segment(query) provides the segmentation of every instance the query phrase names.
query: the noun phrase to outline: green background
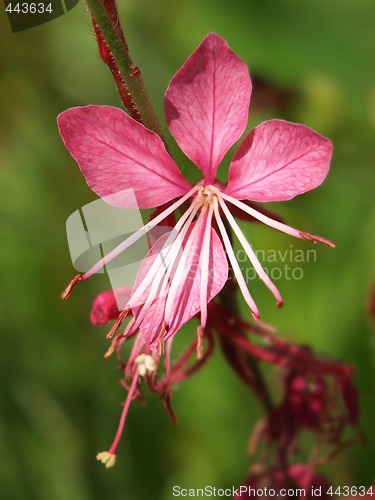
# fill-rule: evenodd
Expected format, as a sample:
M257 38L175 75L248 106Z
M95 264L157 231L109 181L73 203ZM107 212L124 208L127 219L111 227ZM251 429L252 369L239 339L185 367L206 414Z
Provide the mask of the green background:
M72 212L95 198L61 141L56 128L56 114L69 107L94 103L121 105L109 72L98 56L94 34L82 1L74 10L46 25L13 35L3 9L0 15L0 218L0 331L1 418L0 427L0 496L7 500L172 499L172 485L230 487L242 483L253 458L246 455L248 436L261 413L257 402L226 365L219 350L201 372L176 388L173 405L178 417L178 426L171 426L157 397L146 395L146 405L132 405L115 468L108 470L95 461L95 453L106 448L112 440L124 397L114 359L104 360L106 328L96 328L89 323L88 314L94 295L108 286L104 278L94 278L77 288L67 304L60 301L59 294L74 273L66 241L65 221ZM264 83L254 90L250 126L272 117L305 123L333 140L335 148L331 171L323 187L289 202L272 205L292 226L331 238L337 245L335 251L316 244L316 262L303 262L303 280L277 280L286 303L284 310L276 310L273 299L259 282L254 282L252 290L265 320L278 326L280 336L313 346L316 350L356 366L355 381L360 394L361 426L368 442L354 445L321 471L336 485L364 485L375 481L374 329L368 311L369 293L374 280L375 228L374 188L375 78L374 2L370 0L249 0L229 2L222 0L137 1L120 3L121 18L133 58L141 68L158 114L163 121L163 95L170 78L209 31L218 32L248 65L253 78ZM309 249L310 243L296 241L269 228L242 225L255 249ZM197 179L186 159L177 153L184 175ZM181 334L191 341L195 330L190 326ZM278 372L270 372L270 381L277 385ZM225 181L227 161L220 174Z

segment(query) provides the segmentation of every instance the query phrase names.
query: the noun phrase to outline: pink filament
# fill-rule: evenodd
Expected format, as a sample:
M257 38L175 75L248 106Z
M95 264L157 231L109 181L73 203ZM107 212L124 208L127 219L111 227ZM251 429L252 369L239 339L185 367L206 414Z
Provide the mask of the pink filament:
M238 200L222 192L218 192L219 196L233 204L256 219L273 228L290 235L300 239L304 239L319 242L324 244L327 246L334 248L335 244L329 240L319 236L297 230L280 222L276 221L265 215L250 207Z
M215 217L221 234L228 257L232 266L233 271L237 279L237 281L243 296L250 309L252 312L254 318L259 319L260 315L257 307L248 289L242 274L238 263L236 258L230 241L223 223L219 213L218 206L217 197L214 200L214 205Z
M82 280L88 279L90 277L101 269L122 252L133 244L146 234L180 206L195 192L200 188L196 185L184 196L178 200L155 218L142 227L121 243L99 261L88 271L82 276Z
M117 431L114 439L108 451L114 455L116 454L116 450L122 435L127 415L128 411L136 389L138 378L138 368L135 373L125 401L122 413L120 419Z
M249 258L255 270L260 278L269 289L272 293L276 299L278 307L280 307L283 305L283 301L280 292L274 284L267 275L260 263L255 253L246 239L237 223L224 202L219 196L218 200L221 207L229 223L233 229L237 237Z

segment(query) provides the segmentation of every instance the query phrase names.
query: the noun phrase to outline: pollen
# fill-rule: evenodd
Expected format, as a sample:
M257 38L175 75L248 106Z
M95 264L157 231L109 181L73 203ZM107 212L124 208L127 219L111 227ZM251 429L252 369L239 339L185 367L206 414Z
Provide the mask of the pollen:
M110 468L114 466L116 461L116 455L108 451L104 451L97 454L96 459L103 463L104 464L106 468Z
M135 362L138 366L138 371L140 376L144 377L146 374L155 371L156 367L156 364L154 360L151 355L141 354L135 358Z

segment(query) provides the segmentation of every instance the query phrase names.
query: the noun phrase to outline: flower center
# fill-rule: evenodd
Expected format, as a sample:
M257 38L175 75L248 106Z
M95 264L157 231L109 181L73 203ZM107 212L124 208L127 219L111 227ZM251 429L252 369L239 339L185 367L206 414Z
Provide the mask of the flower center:
M203 207L209 208L213 208L214 202L215 197L216 198L217 194L217 190L214 186L210 185L206 185L208 186L201 186L198 191L196 197L196 201Z

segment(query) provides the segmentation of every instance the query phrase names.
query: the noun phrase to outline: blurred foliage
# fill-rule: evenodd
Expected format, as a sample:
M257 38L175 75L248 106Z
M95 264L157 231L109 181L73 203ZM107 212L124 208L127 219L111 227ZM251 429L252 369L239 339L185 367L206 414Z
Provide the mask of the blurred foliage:
M115 469L108 471L95 461L95 453L109 445L115 430L124 394L118 382L115 360L103 361L105 329L91 327L87 317L95 293L109 285L98 277L77 288L68 303L61 303L59 293L73 274L65 236L65 219L76 209L95 198L57 135L56 114L69 107L94 103L121 105L109 73L99 58L86 9L81 1L71 12L48 24L12 35L3 9L0 14L0 138L1 234L0 261L1 401L0 443L2 454L0 477L1 497L7 500L85 500L125 498L129 500L171 499L172 485L229 487L243 482L250 459L246 454L248 436L260 414L257 402L225 364L219 351L205 368L176 391L173 401L179 424L172 428L157 398L149 396L145 408L137 403L131 409ZM208 32L218 32L248 65L255 83L250 126L273 116L303 122L331 138L336 146L331 173L322 187L286 204L271 204L293 226L329 237L337 243L336 250L315 246L317 260L303 263L303 279L277 281L286 303L284 310L277 310L268 292L256 281L252 286L264 318L278 327L281 334L355 366L361 406L361 425L368 442L355 445L325 470L334 484L364 485L374 481L375 435L373 425L375 417L374 336L366 305L375 274L374 134L375 130L375 49L373 25L375 4L372 0L236 0L178 0L118 2L125 32L135 61L140 65L159 116L163 116L163 93L170 78ZM256 249L310 249L308 242L294 241L265 227L242 225ZM192 166L175 150L185 175L190 176ZM181 335L192 337L193 329L188 326Z

